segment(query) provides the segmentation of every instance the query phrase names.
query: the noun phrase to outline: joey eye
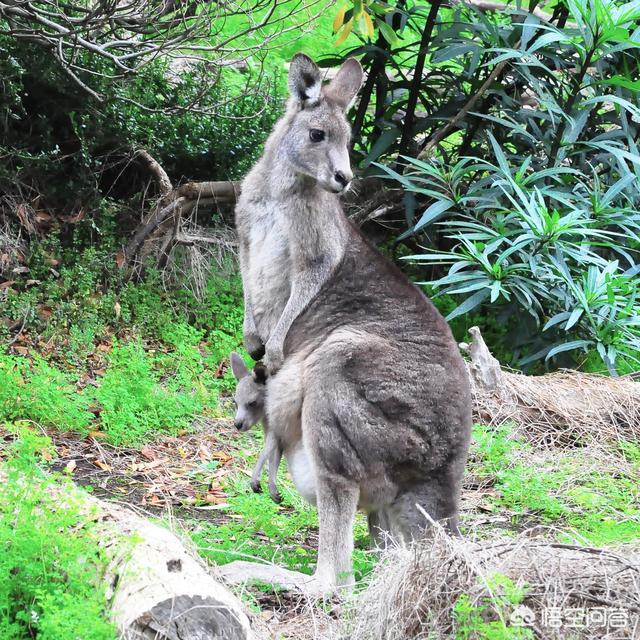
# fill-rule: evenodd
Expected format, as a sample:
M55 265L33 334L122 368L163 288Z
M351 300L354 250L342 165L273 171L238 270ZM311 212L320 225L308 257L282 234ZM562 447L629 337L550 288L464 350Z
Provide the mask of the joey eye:
M315 143L323 141L325 138L325 132L321 130L317 129L311 129L309 132L309 136L312 142L316 142Z
M258 401L253 401L248 403L248 407L254 409L252 408L256 408L258 403L256 402Z

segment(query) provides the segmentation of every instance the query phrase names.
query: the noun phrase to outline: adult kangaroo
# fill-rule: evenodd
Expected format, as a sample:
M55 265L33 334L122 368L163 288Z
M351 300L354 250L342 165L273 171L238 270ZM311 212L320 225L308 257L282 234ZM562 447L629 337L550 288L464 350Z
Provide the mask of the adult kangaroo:
M326 591L351 582L352 522L358 506L369 513L371 529L379 527L407 540L424 534L427 523L423 511L457 531L461 481L470 438L471 398L466 369L448 325L430 301L395 266L379 253L344 215L338 197L352 179L348 153L350 130L344 113L362 85L362 69L355 59L346 60L331 83L323 87L319 68L307 57L298 53L290 64L289 83L291 95L286 112L268 139L263 156L246 177L236 212L245 300L245 347L257 358L266 350L266 364L275 375L269 379L267 398L269 420L283 445L292 476L302 494L317 502L320 527L318 563L314 578L318 589Z

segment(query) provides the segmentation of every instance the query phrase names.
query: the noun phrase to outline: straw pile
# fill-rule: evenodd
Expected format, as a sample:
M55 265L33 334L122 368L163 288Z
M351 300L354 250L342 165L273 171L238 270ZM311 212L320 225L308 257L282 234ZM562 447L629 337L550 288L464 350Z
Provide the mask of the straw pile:
M610 443L622 440L640 440L640 384L629 377L616 378L572 371L565 371L539 376L530 376L502 370L487 348L477 327L470 330L474 341L469 345L460 345L470 353L469 369L474 397L475 420L490 425L510 421L516 425L516 431L537 445L564 446L575 444Z
M562 640L628 640L640 638L640 550L622 549L616 551L560 544L524 535L508 541L473 543L450 539L443 531L436 530L434 539L407 549L390 549L375 572L369 586L354 603L348 632L350 640L428 640L495 638Z

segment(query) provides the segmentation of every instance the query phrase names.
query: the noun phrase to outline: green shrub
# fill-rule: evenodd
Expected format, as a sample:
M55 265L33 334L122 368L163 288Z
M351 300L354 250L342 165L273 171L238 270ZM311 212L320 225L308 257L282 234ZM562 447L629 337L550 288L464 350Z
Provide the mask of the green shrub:
M0 637L7 640L115 640L117 636L114 626L108 622L105 609L107 602L105 590L100 581L106 569L106 561L99 552L100 541L94 525L95 513L73 498L75 490L65 478L46 476L35 461L50 445L49 440L24 427L10 450L10 456L4 467L3 490L0 495Z
M101 408L100 418L103 429L113 444L139 444L154 434L175 435L178 431L189 427L195 414L202 410L202 398L194 377L183 370L184 363L177 363L177 371L170 372L162 385L160 372L154 370L154 358L146 353L141 343L136 341L122 344L115 343L109 355L109 364L98 388L89 392Z
M31 359L0 354L0 422L17 419L30 420L42 425L53 426L62 430L71 430L83 432L87 430L93 417L89 410L89 403L85 396L79 393L72 381L72 377L49 364L39 356Z
M416 89L427 113L414 122L389 122L408 98L401 93L375 123L384 130L366 160L367 165L383 153L399 147L401 162L381 169L403 189L409 229L400 239L415 234L429 250L415 251L406 259L428 267L429 284L439 293L455 297L459 305L448 314L450 319L474 311L511 322L509 334L496 336L499 350L511 352L513 365L526 366L543 361L552 366L577 366L588 352L590 371L596 356L611 374L630 372L640 364L640 304L638 296L640 233L640 179L637 141L640 121L639 42L637 37L640 14L637 7L614 0L579 0L559 6L548 21L515 6L496 13L458 5L453 9L442 7L424 23L424 30L433 29L427 56L428 80ZM400 135L410 130L410 144L393 145ZM447 127L455 113L462 117ZM462 109L474 99L472 111Z

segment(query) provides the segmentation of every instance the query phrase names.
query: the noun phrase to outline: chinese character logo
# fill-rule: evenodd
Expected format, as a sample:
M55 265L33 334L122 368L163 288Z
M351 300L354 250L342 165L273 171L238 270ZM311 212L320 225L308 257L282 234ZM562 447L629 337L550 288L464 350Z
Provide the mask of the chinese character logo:
M536 617L534 611L530 608L524 605L520 605L514 609L510 616L510 621L512 625L520 627L528 626L534 623Z

